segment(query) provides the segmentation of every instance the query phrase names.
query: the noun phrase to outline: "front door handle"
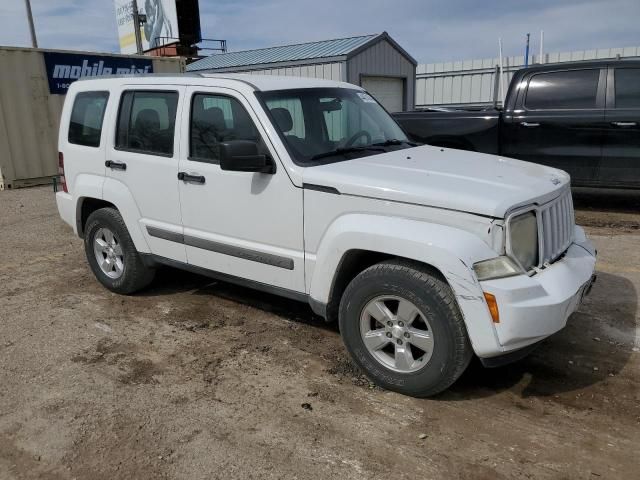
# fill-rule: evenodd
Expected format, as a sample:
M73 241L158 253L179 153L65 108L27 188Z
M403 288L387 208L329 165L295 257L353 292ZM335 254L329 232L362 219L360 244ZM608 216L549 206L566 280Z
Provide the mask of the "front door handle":
M122 170L122 171L126 170L126 163L122 162L108 160L106 161L105 162L105 166L111 169L116 170Z
M528 128L540 127L540 123L536 122L521 122L520 125L521 125Z
M190 174L186 172L179 172L178 175L178 179L188 183L205 184L205 177L197 174Z
M616 127L625 128L634 127L638 125L637 122L633 121L615 121L610 124Z

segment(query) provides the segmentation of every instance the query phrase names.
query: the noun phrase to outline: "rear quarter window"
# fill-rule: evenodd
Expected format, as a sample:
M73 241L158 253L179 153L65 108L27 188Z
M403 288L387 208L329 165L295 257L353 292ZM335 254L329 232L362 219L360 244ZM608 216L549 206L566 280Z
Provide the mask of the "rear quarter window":
M68 142L72 144L93 147L99 147L101 138L102 126L109 93L100 91L101 92L81 92L77 94L74 100L68 132Z
M615 108L640 108L640 68L617 68L615 71Z
M581 109L597 108L597 94L600 69L576 70L542 73L531 76L525 99L525 108L532 110Z

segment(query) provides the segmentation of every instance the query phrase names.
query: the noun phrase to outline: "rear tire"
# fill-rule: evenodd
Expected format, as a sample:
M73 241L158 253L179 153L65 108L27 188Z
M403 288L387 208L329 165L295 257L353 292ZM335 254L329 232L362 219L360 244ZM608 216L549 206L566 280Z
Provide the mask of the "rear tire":
M436 273L415 262L397 260L379 263L365 270L352 280L345 291L340 303L339 322L342 337L347 349L357 364L373 382L389 390L416 397L432 396L445 390L456 381L469 364L473 354L462 315L450 286Z
M120 294L131 294L149 285L155 276L155 269L147 267L144 263L141 256L137 251L120 214L115 208L102 208L91 213L87 220L84 239L86 256L91 269L96 277L107 289Z

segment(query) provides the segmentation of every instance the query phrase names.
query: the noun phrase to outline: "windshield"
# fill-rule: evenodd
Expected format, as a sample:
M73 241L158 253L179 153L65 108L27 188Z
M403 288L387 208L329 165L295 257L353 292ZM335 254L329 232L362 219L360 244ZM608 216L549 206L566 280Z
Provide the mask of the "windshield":
M305 89L259 92L258 96L263 103L294 161L299 164L310 165L338 161L410 147L416 145L409 142L405 134L395 121L369 94L361 90L342 88L311 88Z

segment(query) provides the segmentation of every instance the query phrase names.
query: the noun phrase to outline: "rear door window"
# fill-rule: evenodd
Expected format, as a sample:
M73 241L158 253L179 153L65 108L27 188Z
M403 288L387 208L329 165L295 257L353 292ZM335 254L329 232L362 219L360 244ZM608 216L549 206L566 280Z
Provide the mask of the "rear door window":
M124 92L121 99L115 148L143 153L157 154L169 156L173 155L175 122L178 99L178 93L174 91L145 91L138 90Z
M76 95L73 106L71 116L68 134L68 139L69 143L85 146L94 147L99 147L101 138L101 133L105 110L109 96L109 92L81 92Z
M550 72L533 75L529 82L525 102L526 108L532 110L583 109L596 108L598 82L600 73L599 69L586 69L558 72Z
M640 68L617 68L615 71L615 108L640 108Z

